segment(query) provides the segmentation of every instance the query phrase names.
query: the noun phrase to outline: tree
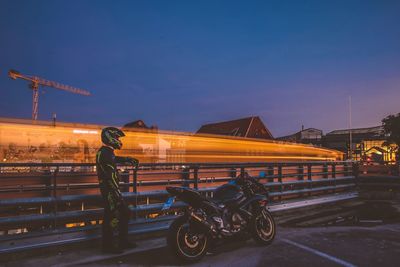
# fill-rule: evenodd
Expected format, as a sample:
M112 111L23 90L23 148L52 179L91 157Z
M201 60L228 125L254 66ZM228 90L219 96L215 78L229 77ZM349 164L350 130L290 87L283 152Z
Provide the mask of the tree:
M383 119L382 122L383 127L386 135L387 135L387 143L390 144L395 144L396 146L396 153L397 161L399 161L400 159L400 113L396 114L398 115L390 115Z

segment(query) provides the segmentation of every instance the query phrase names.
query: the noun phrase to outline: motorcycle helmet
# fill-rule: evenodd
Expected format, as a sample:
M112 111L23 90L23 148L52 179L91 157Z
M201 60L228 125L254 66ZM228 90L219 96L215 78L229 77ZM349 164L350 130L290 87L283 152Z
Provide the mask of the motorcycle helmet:
M122 130L119 129L114 127L107 127L103 129L101 135L101 139L104 144L112 147L115 149L121 149L122 145L122 143L119 139L120 137L124 137L125 135Z

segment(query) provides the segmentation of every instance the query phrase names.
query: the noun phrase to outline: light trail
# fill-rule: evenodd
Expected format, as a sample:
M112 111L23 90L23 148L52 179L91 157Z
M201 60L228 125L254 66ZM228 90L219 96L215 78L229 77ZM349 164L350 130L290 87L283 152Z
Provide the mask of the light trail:
M120 155L137 157L140 161L152 163L161 162L256 162L289 161L324 161L341 160L343 156L341 152L309 145L263 140L214 135L198 135L191 133L145 130L136 129L132 130L124 130L127 136L123 138L124 145L122 150L116 152ZM97 149L101 146L100 137L101 129L105 126L67 123L59 123L55 126L50 122L37 122L33 124L28 120L24 120L0 118L0 159L4 162L94 162Z

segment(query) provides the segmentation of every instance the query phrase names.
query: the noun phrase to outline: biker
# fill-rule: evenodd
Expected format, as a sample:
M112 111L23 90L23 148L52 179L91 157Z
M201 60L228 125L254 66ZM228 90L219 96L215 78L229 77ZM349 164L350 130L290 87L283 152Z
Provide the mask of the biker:
M102 226L102 249L104 253L121 253L123 249L136 247L136 243L131 243L128 239L128 225L130 214L129 209L123 198L119 188L119 175L116 167L116 163L130 163L137 166L139 162L137 159L130 157L123 157L115 156L114 149L121 149L123 143L118 139L126 135L120 129L113 127L105 127L101 133L101 138L103 145L98 151L96 155L96 167L99 183L99 185L104 205L104 214ZM114 233L118 231L118 243L114 244Z

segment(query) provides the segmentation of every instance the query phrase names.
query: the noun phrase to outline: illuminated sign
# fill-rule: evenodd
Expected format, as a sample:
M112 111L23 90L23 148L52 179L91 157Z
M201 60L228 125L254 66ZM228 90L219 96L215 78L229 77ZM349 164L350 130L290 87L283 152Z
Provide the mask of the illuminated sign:
M98 134L98 131L92 130L83 130L75 129L74 128L73 133L78 134Z

